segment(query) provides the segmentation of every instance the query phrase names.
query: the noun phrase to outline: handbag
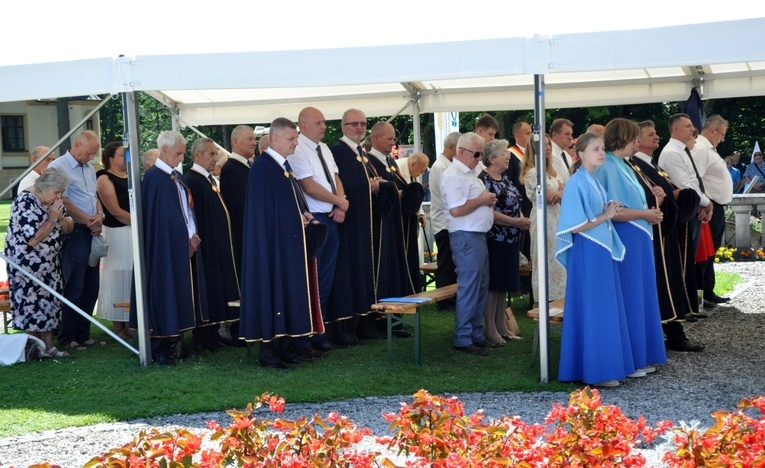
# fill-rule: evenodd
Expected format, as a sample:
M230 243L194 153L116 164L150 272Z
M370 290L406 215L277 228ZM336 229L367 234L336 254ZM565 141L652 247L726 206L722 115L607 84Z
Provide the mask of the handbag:
M107 256L108 246L107 241L103 235L101 234L92 237L91 246L88 262L89 267L96 267L101 257Z

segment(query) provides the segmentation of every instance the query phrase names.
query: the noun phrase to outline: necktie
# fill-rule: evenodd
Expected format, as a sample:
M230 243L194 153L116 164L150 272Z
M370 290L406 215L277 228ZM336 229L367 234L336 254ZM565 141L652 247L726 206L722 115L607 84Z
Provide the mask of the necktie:
M332 193L337 195L337 192L334 181L334 178L330 172L327 165L322 153L320 145L317 145L316 150L324 172L325 176L327 180L330 185Z
M703 182L699 174L693 158L691 154L691 152L688 147L685 147L685 151L687 155L690 160L696 177L699 185L700 190L705 194L705 190Z
M293 192L298 202L299 208L302 214L308 211L307 203L305 199L302 191L298 184L296 179L293 177L291 167L288 161L285 160L284 167L287 172L287 177L292 187Z
M358 145L357 148L359 161L363 163L366 170L367 175L370 179L375 177L379 177L379 175L374 167L365 156L361 145Z
M173 170L171 174L171 178L180 186L178 190L185 190L188 205L192 208L194 207L194 203L192 195L190 190L183 179L181 174L177 170Z
M561 154L561 156L567 169L571 169L570 168L568 161L567 155L565 151L564 150Z
M213 188L217 188L217 182L212 174L208 174L208 178L213 187Z

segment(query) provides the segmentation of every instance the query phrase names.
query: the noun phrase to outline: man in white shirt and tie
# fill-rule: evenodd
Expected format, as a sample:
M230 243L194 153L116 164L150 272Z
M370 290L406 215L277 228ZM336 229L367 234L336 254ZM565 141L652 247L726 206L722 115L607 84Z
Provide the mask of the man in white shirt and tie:
M568 180L570 174L569 170L573 163L573 160L567 151L573 145L573 122L564 118L554 119L550 127L550 137L553 154L552 155L553 167L558 175L561 177L564 182Z
M339 244L338 223L342 223L349 206L333 155L329 147L321 141L325 135L326 123L323 113L314 107L306 107L299 113L298 122L300 133L298 140L298 146L288 159L299 183L305 194L308 208L315 219L327 225L327 233L326 240L317 259L320 302L322 313L326 313L329 297L333 282ZM297 353L305 357L319 357L323 351L331 349L323 335L315 335L312 344L306 339L297 339L294 344Z

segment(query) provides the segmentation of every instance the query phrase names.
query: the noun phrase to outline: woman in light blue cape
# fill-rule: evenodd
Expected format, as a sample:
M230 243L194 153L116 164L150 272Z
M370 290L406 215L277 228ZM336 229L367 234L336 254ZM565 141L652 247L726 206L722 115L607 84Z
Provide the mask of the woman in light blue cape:
M623 209L613 220L615 229L626 248L624 259L619 265L620 278L635 366L638 371L633 375L640 378L655 370L654 364L664 364L667 360L659 306L653 248L653 225L661 222L664 216L658 207L648 207L645 193L634 172L627 165L623 158L634 155L637 149L636 139L641 131L636 123L626 119L613 119L606 127L604 138L607 159L595 172L595 176L608 193L609 198L620 200Z
M635 371L617 265L625 255L625 249L610 220L621 210L617 201L609 201L606 191L593 176L596 167L604 162L605 154L603 141L598 134L586 133L578 139L576 147L580 167L569 179L563 193L561 215L557 231L557 259L568 269L559 372L559 381L581 381L592 385L614 387Z

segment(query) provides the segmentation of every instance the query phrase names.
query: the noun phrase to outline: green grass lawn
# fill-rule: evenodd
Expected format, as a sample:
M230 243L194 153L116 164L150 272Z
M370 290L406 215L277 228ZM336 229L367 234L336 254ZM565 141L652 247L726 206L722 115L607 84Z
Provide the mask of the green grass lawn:
M6 235L9 222L10 211L12 200L2 200L0 203L0 246L4 247L5 243Z
M175 368L140 367L136 356L108 339L94 327L94 336L109 342L105 347L72 352L73 358L51 360L0 368L0 437L40 430L162 415L242 408L257 395L269 390L283 396L289 402L319 402L370 396L409 395L424 387L433 393L454 392L533 391L571 391L575 386L556 382L559 347L559 328L552 327L550 384L541 384L538 365L531 367L530 360L534 323L520 309L516 314L524 340L511 342L503 348L492 349L488 357L469 356L452 350L453 313L428 306L422 313L422 366L413 364L413 339L394 339L394 363L387 363L386 340L376 340L354 347L332 351L324 358L283 371L258 367L255 349L250 357L242 347L225 349L204 357L195 357L182 361Z
M434 393L512 391L572 391L576 386L555 381L559 356L559 327L551 327L550 366L550 384L541 384L538 364L530 364L534 322L524 315L529 306L526 298L514 298L513 306L524 340L510 342L503 348L490 350L489 357L476 357L455 352L452 348L453 313L440 311L434 306L424 307L422 318L422 366L413 364L413 339L394 339L394 363L387 363L386 340L367 342L361 346L333 351L326 358L298 366L288 372L258 367L255 349L251 357L241 348L225 349L204 357L195 357L182 361L176 368L141 367L136 356L109 339L94 326L94 337L109 342L104 347L72 352L73 358L43 361L0 368L0 437L41 430L163 415L242 408L256 396L265 391L274 392L286 398L287 402L320 402L370 396L409 395L422 388ZM716 293L723 295L729 293L741 279L739 275L718 272ZM11 201L2 201L0 205L0 242L4 243Z

